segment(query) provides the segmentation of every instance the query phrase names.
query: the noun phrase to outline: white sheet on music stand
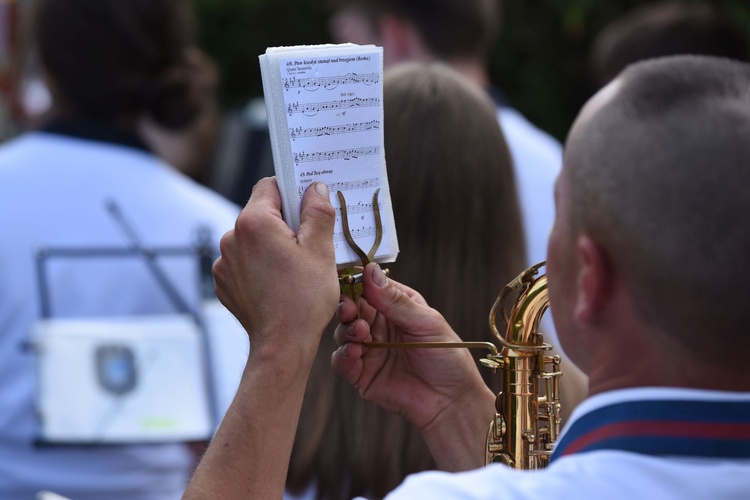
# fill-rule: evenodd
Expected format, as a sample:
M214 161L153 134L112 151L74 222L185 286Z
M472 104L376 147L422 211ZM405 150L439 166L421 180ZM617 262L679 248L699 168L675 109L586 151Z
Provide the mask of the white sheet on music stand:
M165 315L121 318L79 319L50 319L38 321L32 331L39 352L38 379L38 408L41 420L41 437L44 441L63 443L103 443L180 441L206 439L212 434L199 331L193 320L187 315ZM134 354L137 379L135 387L125 394L117 395L106 390L97 380L96 353L99 346L116 346L129 348Z

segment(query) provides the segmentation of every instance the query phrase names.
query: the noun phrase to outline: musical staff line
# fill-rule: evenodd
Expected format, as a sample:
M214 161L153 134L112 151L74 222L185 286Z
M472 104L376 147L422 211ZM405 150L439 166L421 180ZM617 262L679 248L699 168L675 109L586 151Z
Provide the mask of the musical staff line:
M300 152L293 154L293 161L297 164L306 162L327 161L339 159L347 160L356 159L361 156L375 155L380 152L380 146L370 146L367 147L348 149L310 153Z
M344 181L327 184L330 193L335 193L338 191L343 191L361 189L376 188L380 187L380 178L370 178L368 179L362 179L354 181ZM301 199L308 186L299 186L298 190L298 194Z
M359 75L355 73L348 73L344 75L321 77L299 78L294 77L283 78L283 84L286 91L292 88L298 88L310 91L314 91L323 88L327 90L334 89L340 85L357 84L361 83L367 85L379 83L379 73L370 73Z
M302 104L298 102L289 103L287 107L287 112L290 116L296 113L300 113L306 116L313 116L317 114L321 111L326 111L364 107L380 106L380 98L352 98L352 99L328 101L312 103Z
M347 205L347 214L350 216L356 214L373 212L373 203L358 203L354 205ZM337 219L341 213L341 207L335 209Z
M350 233L353 239L357 239L367 237L371 237L376 235L376 227L364 227L366 228L352 229ZM333 241L336 242L345 241L345 237L343 232L338 232L333 235Z
M367 122L353 123L342 125L305 128L299 127L289 129L290 136L294 141L296 138L311 137L318 137L326 135L333 135L350 133L363 132L375 129L376 130L380 128L380 120L372 120Z

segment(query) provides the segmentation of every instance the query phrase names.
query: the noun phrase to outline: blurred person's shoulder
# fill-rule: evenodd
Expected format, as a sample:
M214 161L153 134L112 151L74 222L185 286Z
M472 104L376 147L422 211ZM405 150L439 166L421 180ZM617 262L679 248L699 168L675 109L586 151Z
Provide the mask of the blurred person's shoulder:
M16 156L28 150L29 142L29 137L31 134L27 133L25 134L19 135L0 142L0 165L4 166L11 165Z
M512 155L517 162L519 156L535 158L539 162L547 167L556 174L560 169L562 161L562 144L551 135L535 125L516 109L504 106L498 108L498 118Z
M42 135L35 132L29 132L17 136L0 143L0 189L14 189L15 180L30 179L35 175L33 167L41 162L49 162L50 155L43 141L39 141L37 136Z

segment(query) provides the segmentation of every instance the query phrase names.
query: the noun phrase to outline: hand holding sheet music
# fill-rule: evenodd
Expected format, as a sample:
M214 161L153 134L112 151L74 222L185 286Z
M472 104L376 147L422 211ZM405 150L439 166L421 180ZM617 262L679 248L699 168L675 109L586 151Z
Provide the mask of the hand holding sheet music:
M299 225L299 205L306 188L314 181L324 181L328 186L337 215L334 237L337 264L341 267L361 261L345 240L339 192L344 195L349 231L357 245L366 252L376 243L376 214L379 210L382 229L382 240L374 256L377 262L393 262L398 254L398 246L386 172L383 141L382 74L382 49L376 46L329 45L269 48L260 58L261 70L276 174L281 194L284 218L295 232ZM373 196L376 192L377 208L373 202Z

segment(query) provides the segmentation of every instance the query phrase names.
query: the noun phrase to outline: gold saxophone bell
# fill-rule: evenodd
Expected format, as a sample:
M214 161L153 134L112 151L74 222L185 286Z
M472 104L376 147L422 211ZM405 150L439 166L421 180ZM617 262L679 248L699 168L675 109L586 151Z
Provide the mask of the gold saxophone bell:
M561 406L559 400L560 356L544 354L553 348L544 342L542 334L538 330L540 321L549 304L546 275L537 276L546 262L542 262L525 270L503 288L490 311L489 326L501 346L501 352L491 342L457 342L363 343L370 348L486 348L492 353L481 360L481 364L501 373L503 388L496 398L496 412L488 430L485 463L501 463L516 469L539 469L547 465L558 437L561 423ZM496 325L499 312L506 326L504 336L499 332ZM512 294L517 294L508 313L505 306Z
M547 263L542 262L525 270L502 290L490 312L489 327L502 346L502 351L498 355L493 354L480 361L484 365L502 372L502 389L496 399L496 414L490 425L487 438L486 463L498 462L517 469L538 469L547 466L559 433L561 421L561 406L559 400L560 356L544 354L552 348L544 343L542 335L538 330L540 321L549 304L546 275L537 276L540 268ZM496 326L499 309L507 328L505 336L501 335ZM506 303L511 293L517 293L510 312L506 312Z

